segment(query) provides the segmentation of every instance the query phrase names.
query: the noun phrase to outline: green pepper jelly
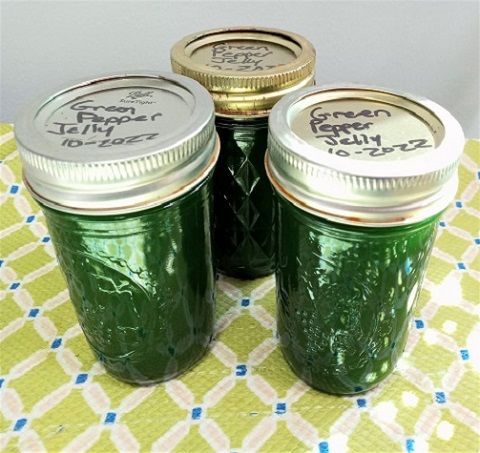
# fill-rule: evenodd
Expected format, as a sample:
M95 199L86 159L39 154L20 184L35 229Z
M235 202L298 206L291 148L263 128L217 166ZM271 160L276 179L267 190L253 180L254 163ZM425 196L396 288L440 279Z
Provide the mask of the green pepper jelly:
M214 284L210 238L210 177L190 192L177 199L142 212L112 216L92 217L62 212L42 206L60 265L64 271L70 294L80 324L91 347L110 373L125 381L145 384L174 377L191 366L206 352L213 330Z
M242 121L219 117L215 122L223 150L229 150L220 154L214 173L214 189L216 195L214 201L215 223L215 240L217 251L217 267L219 271L240 278L255 278L270 274L274 271L274 236L272 232L275 222L273 199L273 190L267 178L263 163L267 144L268 126L268 118L248 118Z
M221 152L214 176L214 239L217 270L227 275L247 279L260 277L273 273L275 264L274 229L276 224L272 190L266 175L263 162L267 144L268 128L268 113L281 96L313 83L315 56L313 46L301 36L280 30L244 27L206 31L188 36L174 46L171 53L173 70L196 79L209 90L213 98L217 115L216 124L221 143Z
M277 285L278 313L278 327L286 360L302 379L313 386L330 393L353 393L371 388L383 379L392 369L405 346L412 305L415 299L426 268L426 263L433 244L438 215L413 225L378 229L355 227L320 219L298 208L279 195L279 229Z
M212 338L214 315L214 277L210 232L211 224L213 167L218 157L219 143L215 133L213 103L207 91L195 81L173 74L124 74L105 77L67 88L27 109L17 123L16 132L23 163L25 183L42 207L60 266L63 272L80 325L91 348L110 374L126 382L145 385L173 378L188 369L204 355Z
M277 328L284 357L296 374L314 388L333 394L354 394L374 387L392 372L405 347L412 315L432 248L439 216L454 196L457 185L457 163L463 148L463 133L455 119L438 105L426 100L373 88L349 86L305 89L280 101L271 113L269 147L266 163L267 172L276 192L278 215L276 283L277 287Z

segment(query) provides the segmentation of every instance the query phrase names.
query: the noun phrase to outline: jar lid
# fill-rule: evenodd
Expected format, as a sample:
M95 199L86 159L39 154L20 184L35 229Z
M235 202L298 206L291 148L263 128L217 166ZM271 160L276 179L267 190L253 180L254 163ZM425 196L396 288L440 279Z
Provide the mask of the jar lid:
M171 51L172 68L176 72L190 77L198 81L210 91L213 97L217 114L230 116L241 115L265 115L281 97L293 91L314 84L315 58L315 51L311 43L297 34L276 29L249 27L235 27L210 30L190 35L175 44Z
M267 173L276 190L300 208L322 217L342 223L375 226L397 225L413 223L442 211L454 197L458 185L457 166L464 147L464 136L460 125L450 113L432 101L410 95L366 86L346 85L307 88L284 98L273 108L269 120L269 141L266 161Z
M94 215L103 215L136 211L160 204L183 194L208 175L218 156L218 142L214 127L214 107L209 93L195 81L179 75L167 73L157 74L143 72L104 76L63 88L50 96L39 99L21 112L15 125L15 132L23 165L24 181L34 197L44 204L63 211Z

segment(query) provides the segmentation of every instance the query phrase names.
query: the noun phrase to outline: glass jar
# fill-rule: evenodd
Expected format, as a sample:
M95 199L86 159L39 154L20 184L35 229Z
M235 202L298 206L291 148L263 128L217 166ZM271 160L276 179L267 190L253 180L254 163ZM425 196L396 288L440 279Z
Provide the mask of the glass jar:
M284 357L296 374L314 388L333 394L354 394L374 387L392 372L406 344L409 325L433 244L439 216L454 196L457 186L457 164L465 143L461 127L449 113L431 101L369 87L343 86L307 89L281 100L271 112L269 147L266 159L267 173L277 193L278 220L276 281L278 333Z
M121 380L136 384L149 384L170 379L188 369L204 355L212 338L214 317L214 278L210 234L212 201L211 184L214 165L218 157L219 143L215 133L213 104L207 91L196 82L174 74L155 75L143 73L104 77L66 88L33 104L24 111L16 124L16 135L23 164L25 184L42 208L80 325L91 348L110 374Z
M216 123L221 143L221 152L214 176L215 253L217 268L220 272L233 277L251 279L271 274L274 270L275 245L272 230L276 224L272 190L266 176L263 163L268 135L268 114L273 105L285 94L313 84L314 78L315 53L312 45L301 36L285 31L261 28L241 27L206 31L188 36L180 41L173 47L171 55L173 70L197 80L209 90L214 100L217 118Z
M239 278L254 278L271 274L274 269L274 239L271 226L275 224L273 201L273 191L266 175L263 163L267 145L268 125L268 117L253 117L240 120L218 117L215 123L223 149L229 151L220 153L219 159L214 172L215 190L214 206L215 218L215 241L217 253L217 267L219 271Z

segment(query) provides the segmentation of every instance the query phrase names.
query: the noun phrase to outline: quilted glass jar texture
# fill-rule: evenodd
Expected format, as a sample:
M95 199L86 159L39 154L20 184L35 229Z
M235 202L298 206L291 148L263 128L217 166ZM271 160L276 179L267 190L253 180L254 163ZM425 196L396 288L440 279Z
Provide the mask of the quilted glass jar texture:
M206 351L213 335L214 305L214 274L211 243L212 209L212 175L219 151L219 141L215 132L213 103L207 91L196 82L174 74L155 75L143 73L104 77L66 88L26 109L16 124L16 133L23 165L25 184L44 212L48 227L79 323L92 350L112 376L130 383L144 385L171 379L190 368Z
M201 358L206 351L213 335L214 281L210 241L211 177L202 184L180 198L146 211L125 215L93 217L62 212L43 206L48 228L59 260L80 325L91 348L110 374L130 383L147 384L169 379L188 369Z
M306 89L282 99L273 109L269 121L270 134L266 164L267 173L277 193L277 264L276 271L278 332L283 355L295 373L312 387L332 394L354 394L368 390L390 375L405 347L410 323L432 248L440 215L453 198L458 184L457 167L464 143L463 133L457 121L441 107L425 99L375 88L359 86L334 86Z
M266 150L268 115L274 104L284 95L314 83L315 50L309 42L299 35L282 30L252 27L237 27L210 30L189 35L174 45L171 53L172 67L174 71L196 79L209 90L214 101L217 118L216 124L221 143L221 153L214 177L215 251L217 269L222 273L236 278L251 279L272 274L275 265L273 231L276 222L273 205L273 193L266 176L263 161Z
M284 357L299 376L310 385L330 393L350 394L365 391L373 387L391 373L405 347L408 330L435 236L439 215L410 226L377 229L369 228L357 228L328 221L301 210L279 195L278 200L279 214L277 289L277 325Z
M215 239L218 270L238 278L253 278L271 274L274 270L274 237L273 233L276 223L273 199L273 190L266 176L263 161L267 144L268 118L256 118L241 120L217 118L216 126L224 151L220 155L214 173L214 187Z
M226 278L217 288L216 312L220 327L216 337L217 348L196 366L177 378L176 385L158 385L142 390L111 378L100 369L79 327L45 227L45 218L21 181L21 167L12 127L0 124L0 151L3 168L0 175L5 197L2 207L1 264L5 295L2 305L3 334L0 338L1 392L5 399L2 410L0 443L5 450L36 451L82 450L102 453L116 449L125 450L127 432L131 450L160 450L170 448L178 450L247 450L253 445L265 451L334 451L337 447L354 451L398 451L428 449L432 451L475 451L478 445L478 433L472 421L480 409L476 353L478 317L472 316L478 303L479 242L475 212L478 201L478 162L480 142L469 141L461 160L459 191L439 222L438 234L421 293L415 309L403 366L374 391L355 397L333 397L301 385L281 356L276 338L274 281L269 277L252 282ZM346 414L352 417L347 427L344 422ZM341 442L339 446L337 428L341 429ZM221 354L226 348L235 354ZM242 308L231 310L232 303ZM263 429L267 422L273 429ZM185 403L184 393L191 395ZM172 438L172 428L178 433Z

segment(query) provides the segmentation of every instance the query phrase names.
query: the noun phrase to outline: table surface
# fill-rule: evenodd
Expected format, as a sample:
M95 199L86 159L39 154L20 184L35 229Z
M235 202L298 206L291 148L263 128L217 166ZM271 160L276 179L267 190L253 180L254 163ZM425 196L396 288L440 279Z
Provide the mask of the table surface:
M479 450L480 428L479 276L480 271L478 218L479 214L479 141L468 141L460 166L460 186L456 199L443 216L422 292L416 308L406 352L392 376L373 390L359 396L337 397L314 391L295 377L282 358L275 335L275 293L273 276L248 282L221 277L218 283L216 317L216 341L204 360L181 378L153 387L133 387L110 378L88 348L75 316L40 209L32 200L21 181L21 166L11 126L5 124L0 127L1 160L0 175L1 210L0 291L0 448L9 451L162 451L252 451L382 452L399 451L473 452Z

